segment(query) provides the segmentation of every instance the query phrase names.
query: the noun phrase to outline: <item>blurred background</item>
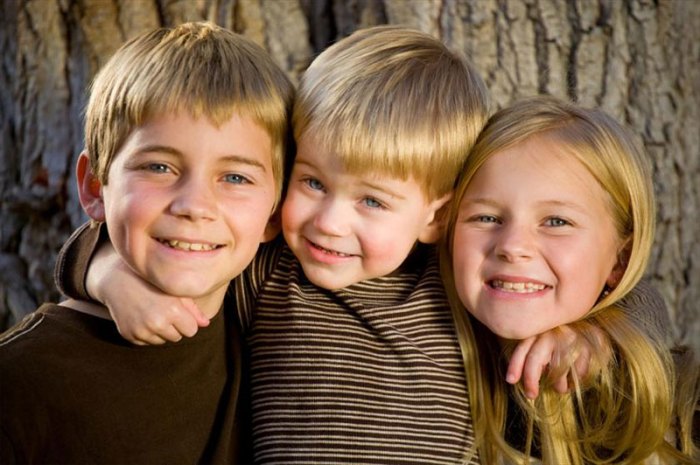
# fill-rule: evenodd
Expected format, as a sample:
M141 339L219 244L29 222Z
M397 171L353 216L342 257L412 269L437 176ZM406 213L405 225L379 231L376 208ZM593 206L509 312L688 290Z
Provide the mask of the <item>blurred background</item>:
M13 324L43 301L59 299L51 278L57 252L72 230L85 221L75 189L74 164L83 146L82 113L90 81L98 69L123 42L146 29L196 20L209 20L243 34L262 45L295 82L315 55L338 39L360 28L381 24L402 24L428 32L469 56L481 72L498 108L520 97L544 93L572 99L588 106L599 106L630 126L645 146L652 162L658 205L658 231L648 276L667 302L676 342L688 343L700 350L700 75L700 0L0 0L0 127L0 331Z

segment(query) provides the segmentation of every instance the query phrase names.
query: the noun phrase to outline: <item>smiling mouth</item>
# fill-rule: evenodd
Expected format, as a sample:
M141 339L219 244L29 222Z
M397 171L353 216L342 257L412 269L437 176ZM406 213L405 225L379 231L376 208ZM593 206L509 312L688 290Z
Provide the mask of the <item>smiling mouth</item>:
M322 252L326 254L338 257L342 257L347 258L355 256L351 254L347 254L329 249L327 249L311 241L307 241L313 248Z
M193 243L182 241L177 240L157 239L160 243L174 249L186 251L193 251L197 252L202 251L210 251L218 249L224 246L223 245L217 244Z
M548 286L543 284L528 282L511 282L494 279L488 282L488 285L492 288L507 292L518 293L532 293L544 290Z

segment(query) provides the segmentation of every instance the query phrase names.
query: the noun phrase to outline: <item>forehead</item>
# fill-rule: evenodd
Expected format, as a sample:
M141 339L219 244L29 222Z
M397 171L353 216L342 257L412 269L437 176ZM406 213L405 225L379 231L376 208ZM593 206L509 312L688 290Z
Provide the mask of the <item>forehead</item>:
M237 156L251 159L267 168L272 164L272 141L270 135L250 117L236 114L218 124L205 116L196 116L186 112L157 114L147 119L143 124L136 126L127 138L124 146L136 149L153 145L172 148L174 152L196 156L203 161L214 156Z
M572 148L551 138L543 136L533 136L521 142L492 154L476 172L467 189L468 193L476 190L487 191L507 188L510 192L529 199L563 199L574 198L584 203L596 200L608 203L608 194L575 153Z

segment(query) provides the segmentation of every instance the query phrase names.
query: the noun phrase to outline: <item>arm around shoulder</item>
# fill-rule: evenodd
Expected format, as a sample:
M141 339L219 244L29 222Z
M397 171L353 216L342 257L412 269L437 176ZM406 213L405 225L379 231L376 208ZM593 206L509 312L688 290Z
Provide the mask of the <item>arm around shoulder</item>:
M62 247L57 257L54 273L54 280L60 292L69 297L79 300L92 300L87 291L86 283L87 271L91 260L99 245L108 240L105 225L99 225L88 222L79 227L69 238Z

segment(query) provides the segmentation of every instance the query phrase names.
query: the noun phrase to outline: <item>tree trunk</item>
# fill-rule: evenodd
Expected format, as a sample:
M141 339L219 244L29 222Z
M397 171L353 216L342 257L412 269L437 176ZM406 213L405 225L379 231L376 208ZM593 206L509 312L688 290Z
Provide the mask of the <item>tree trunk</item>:
M413 26L443 39L448 45L466 52L480 69L498 107L524 96L545 92L603 108L633 128L646 147L654 167L654 179L658 203L658 233L648 274L667 301L677 341L694 344L700 350L700 175L700 6L692 0L207 0L0 0L0 46L3 51L0 87L2 136L0 143L0 219L0 330L15 322L42 301L58 299L51 277L56 253L71 231L86 219L79 208L73 167L83 144L81 112L86 101L88 85L95 72L123 42L146 29L193 20L210 20L243 34L262 44L295 81L316 53L358 28L387 23Z

